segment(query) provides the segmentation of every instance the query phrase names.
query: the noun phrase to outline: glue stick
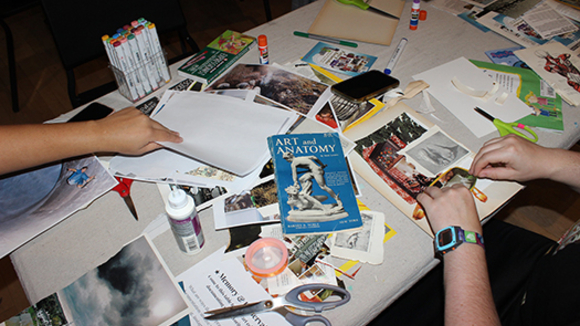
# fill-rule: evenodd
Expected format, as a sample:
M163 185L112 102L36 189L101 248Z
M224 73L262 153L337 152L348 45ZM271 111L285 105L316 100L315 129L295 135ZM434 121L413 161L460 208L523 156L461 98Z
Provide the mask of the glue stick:
M266 35L259 35L258 38L258 46L260 57L260 63L263 64L267 64L269 63L268 54L268 48L267 39Z
M170 192L166 207L169 223L173 234L181 251L187 254L195 254L201 251L204 244L204 239L199 218L193 198L187 195L184 190L175 188Z
M416 30L418 26L419 17L420 9L420 0L413 0L412 8L411 12L410 29L412 30Z

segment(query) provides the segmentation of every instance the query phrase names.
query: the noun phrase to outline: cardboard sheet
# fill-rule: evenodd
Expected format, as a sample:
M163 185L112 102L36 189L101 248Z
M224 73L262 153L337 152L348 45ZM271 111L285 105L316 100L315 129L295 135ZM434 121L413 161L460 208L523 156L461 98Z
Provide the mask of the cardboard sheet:
M390 45L397 26L400 21L375 13L366 11L352 5L342 4L335 0L326 0L326 2L308 31L310 33L347 40L351 40L386 45ZM373 7L400 17L404 6L405 0L372 0L367 3Z

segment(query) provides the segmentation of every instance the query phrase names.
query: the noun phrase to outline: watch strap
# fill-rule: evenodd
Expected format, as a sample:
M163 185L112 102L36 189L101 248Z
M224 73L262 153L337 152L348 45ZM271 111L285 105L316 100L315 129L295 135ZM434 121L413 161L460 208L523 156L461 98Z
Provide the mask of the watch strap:
M458 233L461 240L468 243L477 244L481 246L485 249L485 247L482 235L478 233L471 231L466 231L458 227Z
M461 227L457 226L450 226L443 229L438 232L435 237L434 242L436 254L441 255L441 256L449 252L454 250L458 247L465 242L479 245L485 249L483 237L478 233L471 231L464 231ZM437 245L439 241L440 235L446 230L451 231L454 235L454 241L453 241L443 248L441 248Z

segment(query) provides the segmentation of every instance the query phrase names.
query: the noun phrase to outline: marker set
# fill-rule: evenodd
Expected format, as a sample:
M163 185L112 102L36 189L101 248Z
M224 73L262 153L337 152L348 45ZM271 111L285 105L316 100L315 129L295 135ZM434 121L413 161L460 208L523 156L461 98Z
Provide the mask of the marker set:
M118 84L120 93L134 103L170 81L171 78L165 57L161 47L156 29L155 24L141 18L121 28L111 37L108 35L103 35L102 40Z

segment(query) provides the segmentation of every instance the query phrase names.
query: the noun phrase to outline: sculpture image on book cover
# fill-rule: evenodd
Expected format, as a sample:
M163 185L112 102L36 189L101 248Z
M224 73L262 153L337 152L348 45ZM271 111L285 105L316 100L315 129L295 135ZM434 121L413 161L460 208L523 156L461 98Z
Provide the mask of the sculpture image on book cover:
M309 134L276 135L268 138L268 144L273 158L282 225L284 234L300 234L329 233L357 229L362 227L362 221L352 186L349 173L339 137L337 133L313 133Z

